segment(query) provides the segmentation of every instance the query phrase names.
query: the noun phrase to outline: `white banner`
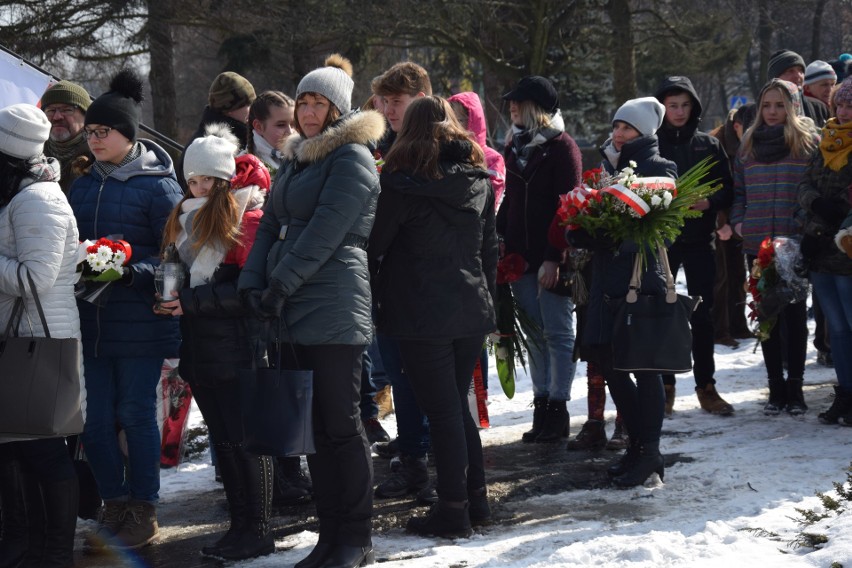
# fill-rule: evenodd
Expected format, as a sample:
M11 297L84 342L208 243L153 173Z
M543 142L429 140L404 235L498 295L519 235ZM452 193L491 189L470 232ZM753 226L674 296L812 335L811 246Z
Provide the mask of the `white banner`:
M52 81L52 77L37 70L20 59L15 57L4 51L0 50L0 108L19 103L37 104L45 90Z

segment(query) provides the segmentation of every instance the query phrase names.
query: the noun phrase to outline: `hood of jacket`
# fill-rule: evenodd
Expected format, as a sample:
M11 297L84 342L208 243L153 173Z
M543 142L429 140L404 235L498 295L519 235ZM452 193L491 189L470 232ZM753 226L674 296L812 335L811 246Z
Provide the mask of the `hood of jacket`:
M142 147L141 155L136 159L113 171L109 176L123 182L133 177L140 176L169 176L175 173L172 159L166 151L153 141L139 138L138 142ZM95 177L99 177L96 168L91 168L90 173Z
M321 161L335 150L347 144L361 144L373 147L383 137L386 123L384 117L376 111L368 110L366 111L351 111L333 123L323 131L314 137L306 138L297 133L290 136L284 141L281 150L286 160L295 160L301 163L309 164Z
M468 122L467 129L473 134L476 141L483 149L486 147L487 129L484 110L479 97L475 92L463 92L452 96L447 100L450 102L457 102L464 106L468 114Z
M672 143L685 142L689 140L698 128L703 110L701 101L693 85L688 77L682 76L670 76L663 81L654 95L663 105L665 96L673 91L681 91L689 94L693 103L689 120L684 126L677 128L672 126L665 120L656 135Z

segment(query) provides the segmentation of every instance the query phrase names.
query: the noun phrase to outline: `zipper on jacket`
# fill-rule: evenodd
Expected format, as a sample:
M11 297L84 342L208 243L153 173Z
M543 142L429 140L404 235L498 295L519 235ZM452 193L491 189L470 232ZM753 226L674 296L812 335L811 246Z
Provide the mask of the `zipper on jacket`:
M99 238L97 229L98 225L99 213L99 209L102 191L105 185L106 179L105 177L101 183L98 192L96 203L96 207L94 221L94 229L95 239Z
M93 225L94 231L94 235L96 239L100 238L97 231L99 214L99 209L102 191L105 185L106 178L103 178L100 185L98 192L96 203L95 216ZM96 328L97 330L94 351L96 359L98 356L100 337L101 333L100 332L100 306L96 304Z

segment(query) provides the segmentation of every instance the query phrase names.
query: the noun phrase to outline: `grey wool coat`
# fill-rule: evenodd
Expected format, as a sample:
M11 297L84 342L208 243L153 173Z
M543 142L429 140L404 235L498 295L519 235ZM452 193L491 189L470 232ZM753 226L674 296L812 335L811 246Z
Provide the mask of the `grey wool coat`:
M274 182L254 244L239 279L239 289L265 289L273 279L286 295L283 313L286 330L282 340L301 345L341 344L350 345L369 344L372 338L371 297L365 244L372 228L379 189L379 184L375 161L368 146L381 138L385 128L384 118L375 111L349 113L312 138L293 135L285 141L283 149L285 161Z

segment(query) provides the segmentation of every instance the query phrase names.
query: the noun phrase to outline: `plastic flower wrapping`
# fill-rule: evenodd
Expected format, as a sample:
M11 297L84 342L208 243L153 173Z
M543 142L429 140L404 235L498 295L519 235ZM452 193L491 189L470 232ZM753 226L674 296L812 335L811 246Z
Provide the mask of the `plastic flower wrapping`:
M636 162L630 162L628 167L613 175L606 175L598 168L584 172L582 185L561 196L557 214L562 225L569 229L583 229L593 235L602 232L616 242L633 241L638 245L644 263L646 249L655 254L659 244L674 241L679 234L686 218L699 217L703 212L691 208L697 203L719 189L718 180L703 181L715 163L706 158L676 180L666 177L640 177L635 174Z
M748 305L751 310L748 317L754 324L753 331L760 342L767 341L783 308L790 304L806 301L808 294L808 281L797 274L802 261L799 239L784 237L767 237L762 243L751 268L748 284L748 290L752 297Z

